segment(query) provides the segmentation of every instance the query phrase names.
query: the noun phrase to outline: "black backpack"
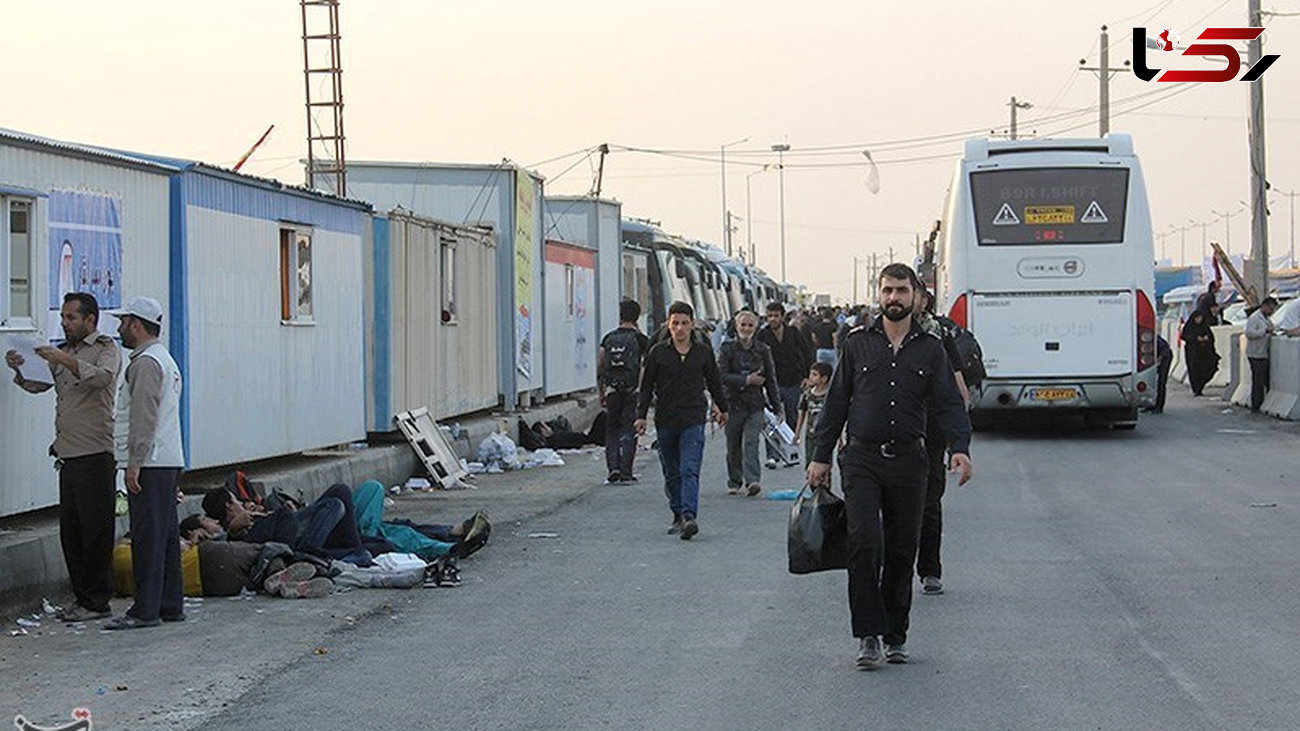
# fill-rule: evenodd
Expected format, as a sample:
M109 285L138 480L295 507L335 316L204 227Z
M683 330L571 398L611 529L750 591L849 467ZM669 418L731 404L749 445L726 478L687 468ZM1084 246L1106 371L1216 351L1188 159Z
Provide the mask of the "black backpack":
M987 374L983 362L983 353L978 341L972 332L946 317L939 317L938 319L944 329L945 335L952 340L960 357L960 362L956 365L961 372L968 388L975 388L983 381Z
M606 338L603 346L605 351L603 381L616 389L630 389L636 387L639 376L642 356L639 332L628 328L621 328L610 333Z

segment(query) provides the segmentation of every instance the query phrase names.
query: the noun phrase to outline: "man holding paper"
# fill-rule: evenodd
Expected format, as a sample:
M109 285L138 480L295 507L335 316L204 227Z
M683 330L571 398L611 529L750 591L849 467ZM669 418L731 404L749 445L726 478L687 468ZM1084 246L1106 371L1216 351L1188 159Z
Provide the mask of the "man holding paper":
M67 293L61 307L61 323L66 340L61 346L37 346L34 354L48 363L50 380L39 381L22 373L31 373L31 365L15 350L7 351L4 362L15 372L14 383L33 395L54 388L56 397L55 439L50 451L59 465L60 539L77 605L63 612L61 620L86 621L110 617L109 600L112 594L111 562L115 528L115 462L113 452L114 390L121 365L121 352L115 341L97 331L100 307L91 293Z

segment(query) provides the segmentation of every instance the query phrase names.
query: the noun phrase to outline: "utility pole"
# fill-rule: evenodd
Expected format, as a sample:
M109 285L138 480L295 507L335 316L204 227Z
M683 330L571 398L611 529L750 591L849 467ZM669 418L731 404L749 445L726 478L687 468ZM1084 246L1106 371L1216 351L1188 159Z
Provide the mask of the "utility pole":
M1016 97L1012 96L1009 103L1010 109L1010 140L1017 140L1017 109L1031 109L1033 105L1029 102L1021 102L1017 101Z
M725 151L727 147L746 142L750 139L747 137L743 139L720 145L721 181L722 206L724 229L724 237L727 255L732 256L732 249L730 239L730 216L726 193L726 176Z
M1130 71L1131 61L1125 59L1123 68L1112 69L1109 64L1109 38L1107 26L1101 26L1099 64L1096 68L1086 66L1086 59L1080 59L1079 70L1093 72L1097 75L1099 82L1099 137L1105 137L1109 130L1109 82L1117 72Z
M732 254L732 234L739 229L732 224L732 219L745 220L734 214L728 210L726 213L727 217L727 227L725 231L726 238L725 241L726 250L729 256Z
M878 297L876 290L879 278L879 271L877 265L877 253L873 251L871 258L871 278L868 289L870 293L870 299L873 303Z
M783 156L785 152L790 150L790 146L784 143L771 145L771 149L778 153L779 181L779 199L781 270L781 277L782 285L787 284L786 273L785 214L784 193L784 171Z
M602 143L598 149L600 154L597 174L594 186L592 192L592 197L600 198L603 182L603 174L606 158L609 152L609 145Z
M1248 285L1254 285L1262 298L1269 292L1269 261L1267 192L1264 109L1264 83L1262 77L1249 83L1250 89L1250 170L1251 193L1250 204L1252 216L1250 260L1245 263L1245 278ZM1263 27L1260 0L1248 0L1248 25L1252 27ZM1248 62L1253 69L1262 57L1262 41L1257 38L1248 42Z

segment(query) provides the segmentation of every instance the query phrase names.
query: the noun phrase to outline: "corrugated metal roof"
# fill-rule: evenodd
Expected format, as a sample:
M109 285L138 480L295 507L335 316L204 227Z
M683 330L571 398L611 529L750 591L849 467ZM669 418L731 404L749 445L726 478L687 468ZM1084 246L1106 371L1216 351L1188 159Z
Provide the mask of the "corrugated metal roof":
M30 148L45 149L55 152L117 164L150 169L164 174L171 171L170 167L145 156L76 143L57 140L6 128L0 128L0 141L6 141L16 145Z

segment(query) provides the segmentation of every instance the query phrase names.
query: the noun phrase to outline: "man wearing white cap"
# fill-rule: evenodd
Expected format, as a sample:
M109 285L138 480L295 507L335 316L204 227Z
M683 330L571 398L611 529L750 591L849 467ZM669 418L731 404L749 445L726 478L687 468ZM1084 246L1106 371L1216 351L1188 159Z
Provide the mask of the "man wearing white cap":
M163 314L159 301L148 297L134 297L116 314L120 320L118 331L124 346L131 350L123 384L118 393L114 439L115 455L119 468L124 468L129 503L135 597L132 608L106 625L105 629L116 630L157 626L162 621L183 621L183 588L176 503L177 482L184 465L180 423L181 374L176 364L159 339Z

